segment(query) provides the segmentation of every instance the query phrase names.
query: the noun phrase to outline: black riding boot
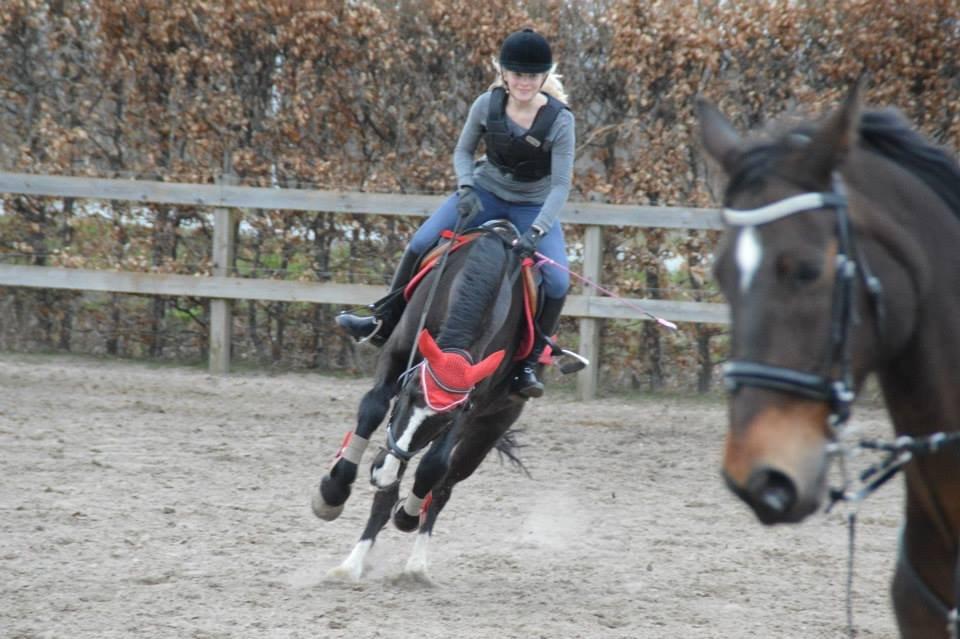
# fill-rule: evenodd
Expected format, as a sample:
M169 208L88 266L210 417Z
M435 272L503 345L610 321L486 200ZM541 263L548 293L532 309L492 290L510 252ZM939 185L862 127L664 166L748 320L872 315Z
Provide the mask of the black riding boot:
M528 357L517 366L516 372L511 384L511 392L529 398L542 397L544 390L544 385L538 378L536 373L539 360L546 346L546 342L543 336L552 336L557 329L561 313L565 300L565 296L560 298L545 297L542 309L537 321L537 336L532 350Z
M337 324L358 341L369 340L376 346L381 346L389 337L401 317L406 305L403 290L412 278L421 255L407 247L393 276L389 294L369 306L373 315L363 316L344 312L335 317Z

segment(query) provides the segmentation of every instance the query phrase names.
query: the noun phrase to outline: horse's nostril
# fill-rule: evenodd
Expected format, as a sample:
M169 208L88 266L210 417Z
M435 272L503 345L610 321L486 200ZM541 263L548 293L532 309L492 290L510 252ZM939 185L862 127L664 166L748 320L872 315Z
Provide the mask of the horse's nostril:
M764 490L761 496L761 499L765 505L773 511L783 513L789 509L792 499L789 491L780 486L772 486Z
M762 520L772 522L780 519L790 512L797 500L797 492L794 483L785 473L772 469L767 468L758 470L751 474L747 484L747 491L751 498L752 504Z

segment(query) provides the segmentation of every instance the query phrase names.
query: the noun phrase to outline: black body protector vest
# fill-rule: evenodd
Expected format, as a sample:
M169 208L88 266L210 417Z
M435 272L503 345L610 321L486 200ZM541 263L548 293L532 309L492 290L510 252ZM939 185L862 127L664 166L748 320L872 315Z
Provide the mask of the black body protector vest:
M544 140L560 112L568 107L552 96L545 94L548 101L538 112L530 129L519 138L510 131L505 110L507 95L503 86L492 89L484 136L487 159L502 172L511 176L518 181L529 182L538 180L551 174L551 156L549 150L544 148Z

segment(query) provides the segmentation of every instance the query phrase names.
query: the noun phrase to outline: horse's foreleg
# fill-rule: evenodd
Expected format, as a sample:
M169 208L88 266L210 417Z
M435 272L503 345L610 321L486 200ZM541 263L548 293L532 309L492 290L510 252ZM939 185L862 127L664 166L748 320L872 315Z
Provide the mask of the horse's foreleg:
M329 571L328 577L353 581L359 581L366 567L366 559L375 542L377 536L389 520L392 507L397 502L399 495L399 482L375 493L367 523L361 537L348 556L339 566Z
M405 566L405 572L422 577L426 577L428 565L428 547L432 534L432 530L438 514L449 499L452 489L452 484L445 481L431 491L429 502L426 508L420 528L416 538L413 550Z
M955 639L948 632L951 610L957 606L958 557L955 536L945 525L943 515L931 514L927 507L927 502L917 496L918 488L907 475L907 519L900 536L900 544L891 592L898 625L902 639Z
M408 573L425 576L427 571L428 559L427 549L437 517L451 497L453 486L467 478L476 470L499 439L516 420L522 410L522 405L512 406L494 414L472 419L469 424L462 424L463 431L459 436L453 437L445 455L444 475L433 487L430 493L430 500L421 522L412 554L409 558L405 568Z
M381 381L365 394L361 402L358 417L358 425L340 449L330 470L322 479L318 490L312 498L313 513L319 518L330 521L337 518L341 513L351 491L351 485L355 481L358 467L371 436L387 414L390 402L396 391L396 386L394 382Z
M398 529L405 532L410 532L418 528L420 517L425 501L433 488L441 481L448 471L450 453L459 433L459 421L440 438L434 442L417 467L413 486L403 503L398 503L393 514L393 522Z

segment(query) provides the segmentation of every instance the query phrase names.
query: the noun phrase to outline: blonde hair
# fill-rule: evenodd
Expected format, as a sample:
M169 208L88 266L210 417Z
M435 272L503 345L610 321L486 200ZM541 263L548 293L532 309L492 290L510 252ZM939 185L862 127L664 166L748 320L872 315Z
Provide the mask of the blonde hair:
M562 76L556 73L556 65L552 65L548 73L541 90L567 105L569 105L568 96L561 80ZM495 57L492 62L496 75L489 89L504 85L502 70L497 59Z

